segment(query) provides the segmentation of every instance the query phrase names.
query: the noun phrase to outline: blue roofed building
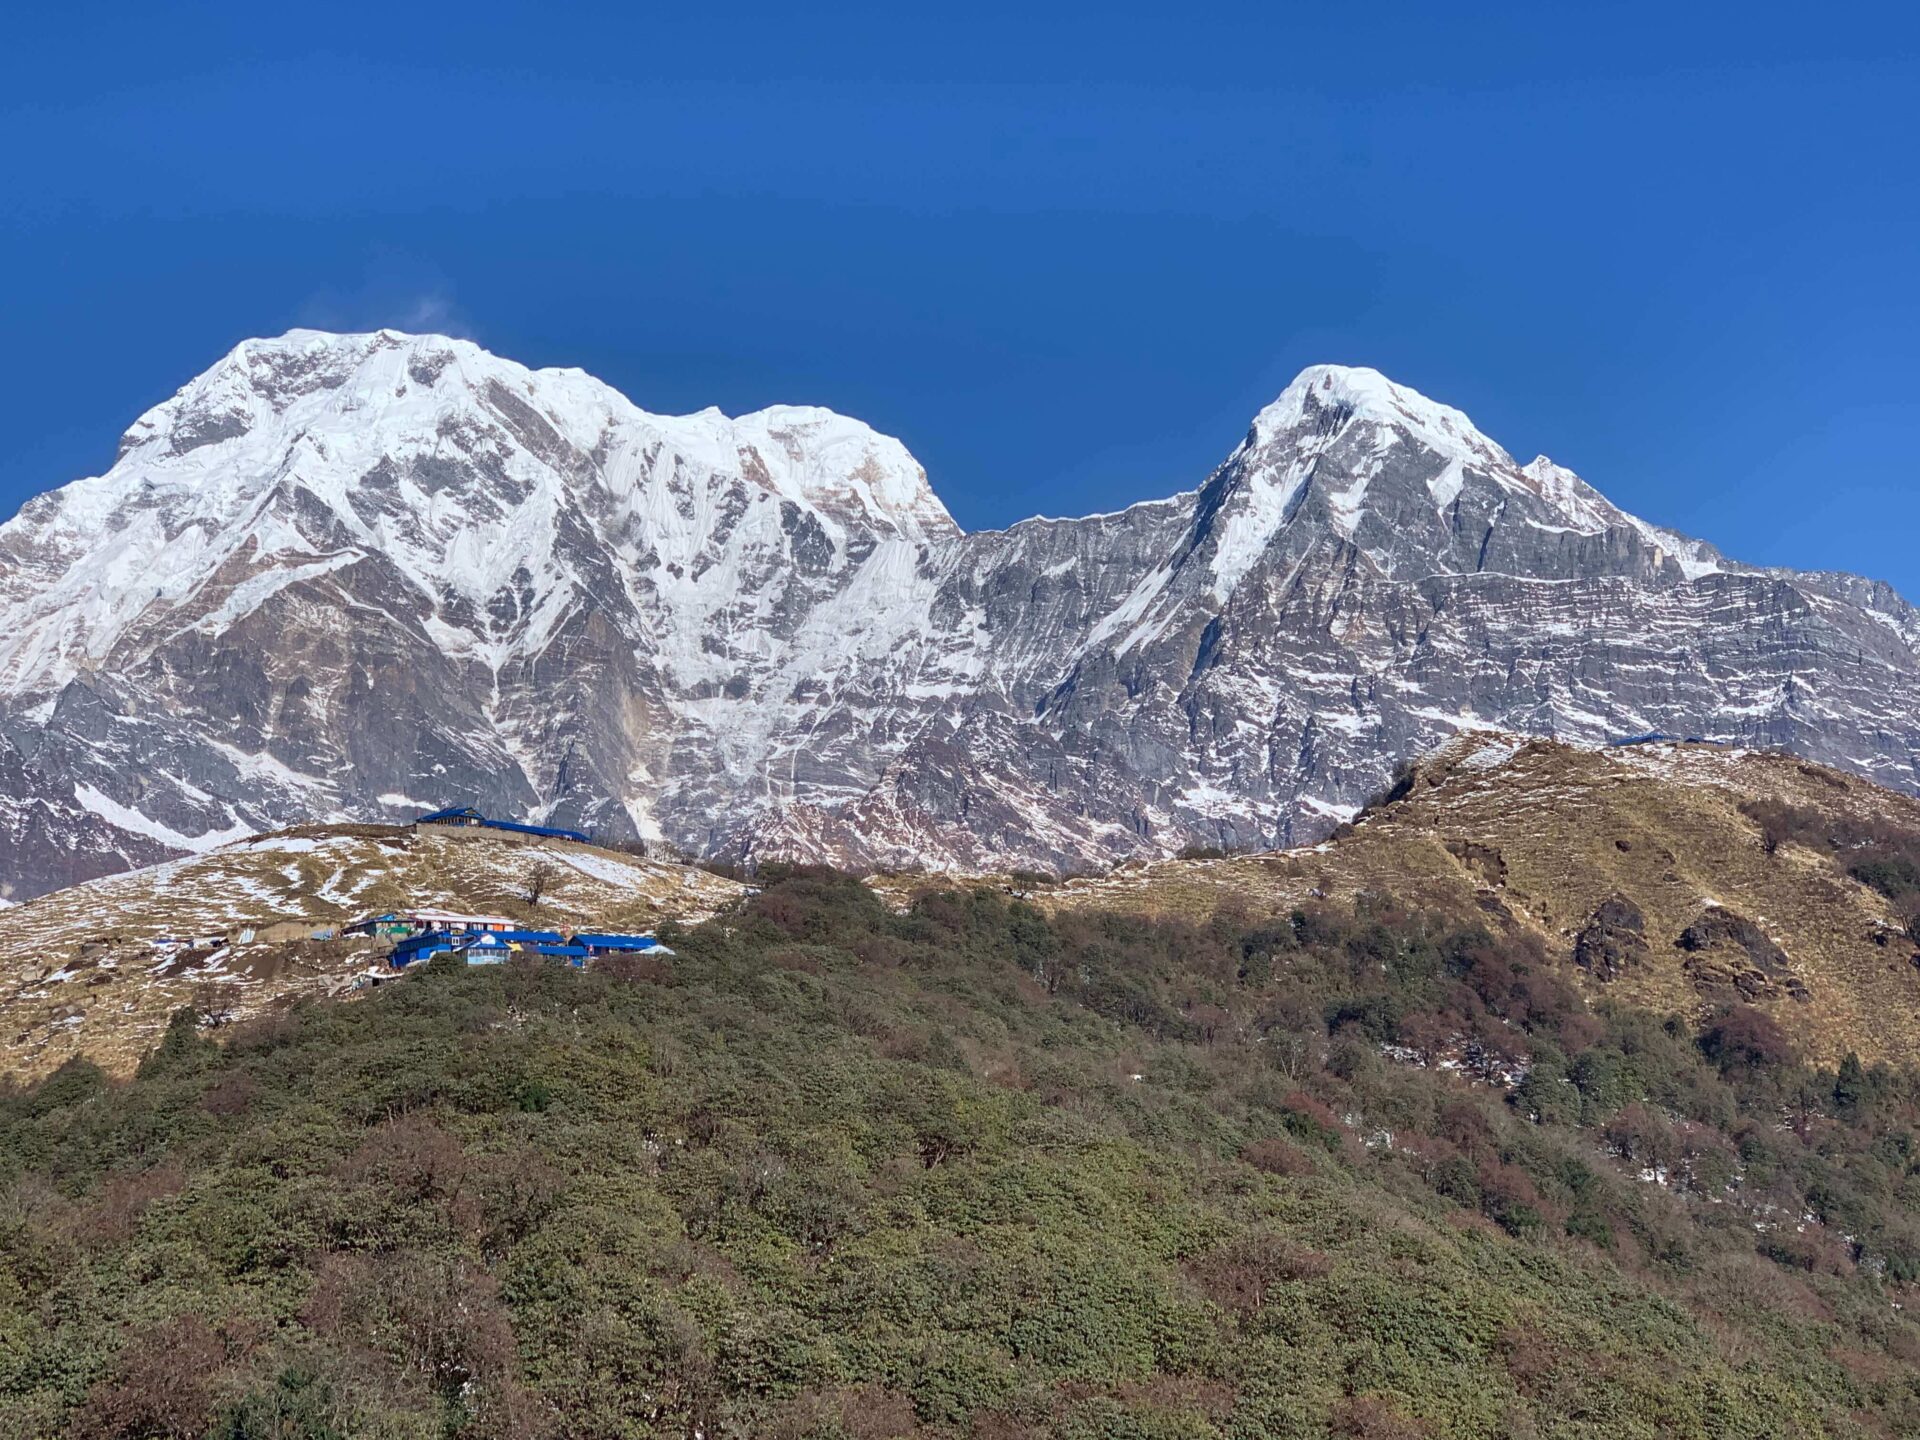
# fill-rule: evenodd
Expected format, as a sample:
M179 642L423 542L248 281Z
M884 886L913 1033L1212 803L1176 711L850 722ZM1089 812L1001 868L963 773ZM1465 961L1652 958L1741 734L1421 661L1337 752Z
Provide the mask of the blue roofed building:
M451 933L446 931L428 931L400 939L387 959L392 968L401 969L430 958L432 955L457 949L459 943Z
M576 933L570 942L585 949L590 954L646 953L669 954L674 953L651 935L634 935L587 933Z
M583 832L556 827L534 825L486 817L473 806L444 808L419 817L413 823L417 825L442 825L486 828L541 837L562 839L582 843L591 843L589 837Z
M510 944L498 933L484 932L472 936L459 949L468 965L494 965L503 964L517 952L518 947Z

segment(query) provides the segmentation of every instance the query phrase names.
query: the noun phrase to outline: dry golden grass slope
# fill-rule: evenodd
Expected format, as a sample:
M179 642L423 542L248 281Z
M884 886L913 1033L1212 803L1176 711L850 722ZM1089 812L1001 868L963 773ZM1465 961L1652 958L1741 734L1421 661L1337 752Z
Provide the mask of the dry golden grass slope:
M1470 734L1423 762L1412 791L1332 842L1309 849L1220 860L1158 862L1039 890L1034 899L1049 908L1104 907L1192 917L1229 904L1260 913L1283 913L1320 895L1342 901L1366 891L1536 934L1556 955L1587 962L1574 968L1587 991L1693 1017L1730 999L1752 1002L1771 1012L1812 1058L1833 1062L1852 1049L1864 1058L1911 1062L1920 1056L1920 975L1913 947L1883 896L1848 877L1832 857L1790 843L1769 854L1741 803L1764 798L1920 831L1920 801L1782 754L1669 743L1596 751L1545 741ZM1696 925L1690 949L1679 938Z
M1195 918L1228 905L1256 917L1369 893L1532 934L1569 964L1587 991L1693 1017L1736 999L1773 1013L1811 1058L1834 1062L1851 1049L1870 1061L1920 1059L1920 967L1896 916L1881 895L1849 878L1831 856L1788 842L1770 854L1741 804L1762 798L1920 832L1920 801L1782 754L1666 744L1597 751L1496 735L1465 735L1422 763L1411 792L1323 846L1265 855L1150 863L1032 891L1046 909L1099 908ZM372 944L297 938L369 911L429 907L498 913L544 928L644 929L665 916L697 921L733 901L741 887L706 872L565 842L437 827L319 826L294 829L48 895L6 912L0 926L0 1074L32 1078L81 1053L120 1073L136 1065L178 1006L214 997L244 1016L307 994L340 994L377 954ZM158 936L234 936L247 927L259 932L251 942L160 948ZM898 903L936 880L892 876L873 883ZM536 871L548 877L538 908L523 898Z
M340 993L383 948L368 942L311 940L303 936L371 912L431 908L504 915L540 929L646 930L665 917L697 921L734 900L738 884L691 867L654 862L584 844L481 830L364 826L306 826L224 846L214 851L57 891L0 913L0 1074L31 1079L80 1053L121 1074L139 1062L179 1005L206 1002L248 1016L303 995ZM229 944L155 945L160 937L227 938ZM544 892L537 907L525 899L537 876Z

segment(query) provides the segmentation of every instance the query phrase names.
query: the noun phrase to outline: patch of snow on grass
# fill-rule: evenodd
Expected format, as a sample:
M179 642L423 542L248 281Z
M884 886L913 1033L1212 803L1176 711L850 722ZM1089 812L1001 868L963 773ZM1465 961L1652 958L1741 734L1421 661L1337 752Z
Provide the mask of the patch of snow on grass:
M583 874L607 884L622 888L638 888L646 878L643 871L634 866L604 856L560 852L556 857Z
M1490 742L1476 749L1461 761L1463 768L1479 771L1492 770L1507 762L1522 748L1524 741L1513 740Z

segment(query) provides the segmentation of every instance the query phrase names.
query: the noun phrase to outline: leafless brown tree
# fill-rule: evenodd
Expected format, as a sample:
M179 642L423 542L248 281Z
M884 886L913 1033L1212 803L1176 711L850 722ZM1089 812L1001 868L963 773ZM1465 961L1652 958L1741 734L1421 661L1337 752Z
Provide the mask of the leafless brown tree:
M231 1023L238 1018L240 997L239 987L230 982L208 981L196 987L192 1002L198 1024L203 1028L219 1028Z

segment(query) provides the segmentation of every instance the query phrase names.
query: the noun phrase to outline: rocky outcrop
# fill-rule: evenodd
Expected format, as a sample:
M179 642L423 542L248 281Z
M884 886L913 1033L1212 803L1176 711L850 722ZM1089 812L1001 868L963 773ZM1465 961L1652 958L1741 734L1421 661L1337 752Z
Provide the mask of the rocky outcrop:
M1576 963L1597 981L1607 982L1646 962L1650 954L1645 935L1645 918L1640 908L1624 895L1614 894L1600 904L1575 938L1573 957Z
M1751 1000L1787 995L1802 1000L1807 998L1806 987L1793 970L1789 957L1754 921L1722 906L1710 906L1680 934L1675 944L1687 955L1686 967L1696 986L1703 994L1723 994Z

